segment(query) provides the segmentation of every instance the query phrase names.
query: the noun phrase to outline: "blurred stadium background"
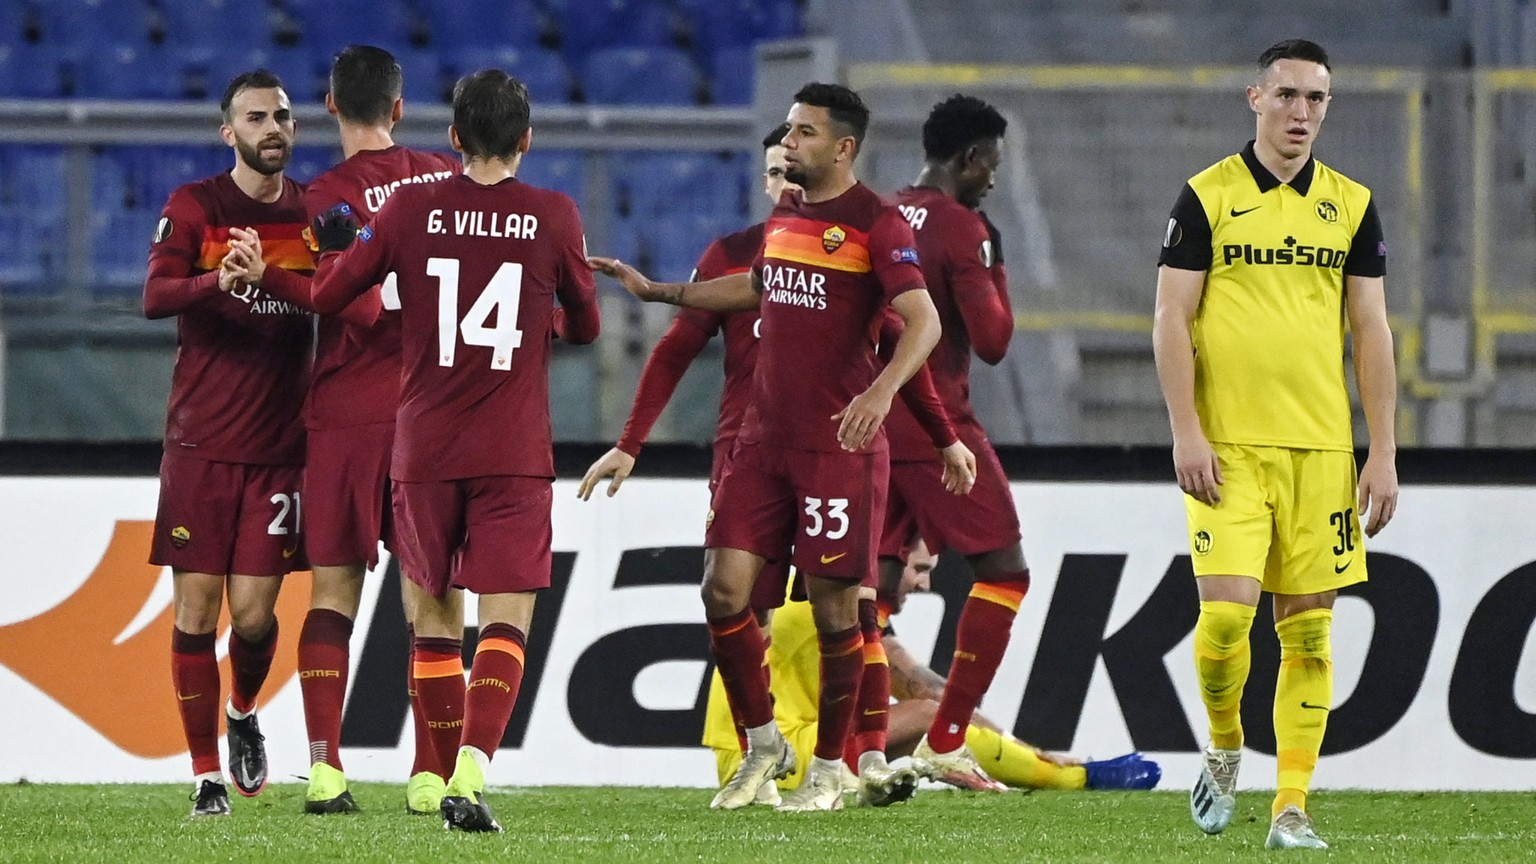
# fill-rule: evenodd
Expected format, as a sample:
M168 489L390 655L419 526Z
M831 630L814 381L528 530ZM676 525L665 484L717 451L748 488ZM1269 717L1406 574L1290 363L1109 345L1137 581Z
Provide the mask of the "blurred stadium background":
M803 81L839 77L861 91L876 115L860 176L881 192L909 183L919 167L918 129L930 105L957 90L997 103L1011 119L1005 163L986 210L1002 228L1019 326L1009 358L995 370L977 364L975 398L997 443L1158 444L1169 439L1149 346L1155 257L1168 210L1184 178L1241 145L1253 128L1240 92L1257 52L1283 37L1319 40L1335 59L1335 97L1318 156L1375 189L1392 249L1388 281L1401 378L1400 442L1410 446L1534 446L1536 433L1536 9L1526 0L1380 0L1376 3L1089 0L2 0L0 29L0 437L13 440L142 440L160 437L174 349L174 321L144 321L139 303L149 238L169 190L228 167L232 155L217 141L217 97L233 73L264 64L284 77L301 122L292 176L307 181L338 159L334 125L321 104L330 54L352 41L389 47L405 67L407 114L396 139L412 146L444 148L450 84L462 72L496 64L527 80L535 100L535 148L524 164L523 179L569 192L582 206L592 250L633 260L660 277L684 278L708 240L763 216L758 144ZM557 351L555 427L561 441L611 441L624 423L637 374L671 310L641 307L604 283L605 334L596 350ZM712 433L721 364L708 352L690 373L652 440L705 441Z

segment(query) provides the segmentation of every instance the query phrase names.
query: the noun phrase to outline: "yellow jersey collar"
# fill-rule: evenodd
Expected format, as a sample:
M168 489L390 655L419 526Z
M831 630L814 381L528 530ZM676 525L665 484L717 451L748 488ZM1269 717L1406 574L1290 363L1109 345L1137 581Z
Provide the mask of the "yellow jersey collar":
M1254 149L1254 141L1250 140L1241 152L1241 157L1255 181L1261 193L1269 191L1281 185L1281 181L1259 162ZM1304 198L1308 194L1315 171L1315 157L1310 156L1297 174L1288 184Z

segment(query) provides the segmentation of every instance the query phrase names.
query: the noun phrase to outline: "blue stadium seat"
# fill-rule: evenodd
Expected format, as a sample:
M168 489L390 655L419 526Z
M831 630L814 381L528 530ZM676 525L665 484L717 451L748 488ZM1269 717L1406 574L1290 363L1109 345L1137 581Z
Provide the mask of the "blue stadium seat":
M561 51L572 63L598 49L620 46L650 46L661 47L673 45L676 35L676 22L672 9L659 0L599 0L599 2L568 3L554 11L559 28Z
M588 59L584 68L582 84L587 102L597 104L630 105L691 105L696 103L700 81L697 69L685 53L673 48L610 48L594 52Z
M48 99L60 97L63 93L60 58L58 52L53 46L45 44L31 45L26 44L14 45L0 44L0 98Z
M711 84L711 100L714 104L729 105L746 105L752 102L755 84L755 60L752 46L726 46L714 52L707 60Z
M96 217L92 229L91 281L94 292L100 294L135 294L142 290L146 273L148 252L159 216L159 208L151 210L124 210L103 212Z
M686 280L692 272L702 252L715 237L740 228L740 224L705 214L678 213L648 221L644 226L652 258L653 271L657 278L664 280Z
M73 96L77 98L128 100L168 100L181 98L183 94L182 76L173 72L180 66L168 51L146 43L104 43L75 61L75 83Z
M382 46L395 57L402 70L403 78L403 97L409 104L424 105L440 105L445 103L445 82L438 55L433 51L407 45L393 46ZM330 57L325 65L328 78Z
M265 3L252 3L247 0L168 0L158 3L166 44L174 48L197 48L214 49L221 53L267 48L272 45L271 17Z
M727 47L748 45L761 40L795 37L804 33L795 0L687 0L684 4L691 19L695 52L707 68L713 66L707 59L717 51Z
M534 107L546 104L565 104L570 102L573 82L570 72L560 55L554 51L537 47L507 48L470 48L450 51L447 61L450 84L465 74L488 68L499 68L519 79L528 87Z
M0 158L0 181L5 184L0 190L0 203L34 214L40 222L63 219L67 209L66 155L63 146L41 145L6 145Z
M317 146L304 147L295 147L293 158L285 172L286 176L306 184L341 161L341 151Z
M26 40L25 27L31 11L20 2L5 2L0 4L0 47L24 44Z
M531 185L561 191L572 197L579 205L583 201L584 189L584 157L581 151L541 149L537 146L537 134L535 134L534 148L524 156L519 168L518 179Z
M432 44L439 54L446 57L463 49L504 47L521 48L537 46L545 27L544 17L534 0L505 0L490 11L482 0L428 0L420 5L430 27Z
M648 251L644 247L639 228L632 222L616 218L609 218L605 225L605 237L599 246L589 242L589 252L594 255L619 259L637 266L644 272L649 273L653 272L654 261ZM610 280L599 280L600 289L606 285L609 289L625 296L630 296Z
M59 221L40 222L36 214L7 205L0 205L0 236L7 238L7 242L0 243L0 296L53 292L50 249L59 251Z
M332 52L350 44L398 45L409 43L417 27L417 19L404 0L287 0L287 6L293 13L301 30L304 43L313 49Z
M98 49L105 42L147 46L150 42L150 9L143 0L49 0L37 5L42 41L55 47L67 56L79 58Z
M722 219L732 219L745 215L746 203L744 196L745 178L741 165L730 156L710 152L668 151L642 151L616 154L610 162L610 175L614 185L613 201L617 212L625 217L644 220L677 212L699 213Z

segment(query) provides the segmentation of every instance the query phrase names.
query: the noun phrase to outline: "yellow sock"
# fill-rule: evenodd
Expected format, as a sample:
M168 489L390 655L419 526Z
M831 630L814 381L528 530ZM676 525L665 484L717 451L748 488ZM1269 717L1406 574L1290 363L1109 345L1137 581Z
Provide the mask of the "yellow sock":
M1274 722L1278 767L1277 788L1272 817L1291 804L1305 812L1306 798L1325 732L1332 699L1333 684L1330 637L1332 614L1330 609L1314 609L1291 616L1276 624L1281 656L1274 703Z
M1203 701L1207 710L1212 744L1219 749L1235 750L1241 747L1243 740L1240 712L1241 697L1250 669L1249 633L1255 614L1255 607L1228 601L1202 601L1194 633L1195 664Z
M966 742L978 763L989 776L1011 787L1037 789L1080 790L1086 787L1086 771L1080 766L1059 766L1039 757L1034 749L1012 737L972 724L966 734Z

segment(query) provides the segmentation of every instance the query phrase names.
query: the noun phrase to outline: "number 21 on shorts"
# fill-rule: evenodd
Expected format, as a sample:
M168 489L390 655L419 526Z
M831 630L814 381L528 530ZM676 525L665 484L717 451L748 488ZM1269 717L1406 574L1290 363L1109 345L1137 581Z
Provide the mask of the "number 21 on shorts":
M503 262L461 320L459 316L459 290L460 260L455 258L428 258L426 272L439 280L438 332L439 336L439 366L454 366L457 344L461 335L465 345L489 347L492 351L490 366L493 370L506 371L510 369L511 354L522 344L522 332L517 326L523 276L523 264L515 262ZM492 315L497 319L495 326L486 326Z

